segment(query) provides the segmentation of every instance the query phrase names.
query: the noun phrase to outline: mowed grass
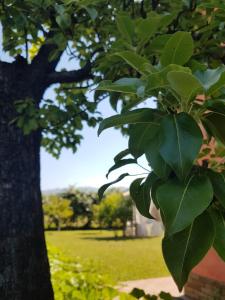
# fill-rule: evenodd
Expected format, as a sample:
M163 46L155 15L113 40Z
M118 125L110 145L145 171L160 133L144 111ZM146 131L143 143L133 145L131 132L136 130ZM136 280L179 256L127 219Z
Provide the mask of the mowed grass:
M50 232L46 232L47 243L48 243L56 247L72 258L76 259L78 257L84 262L92 262L95 267L103 274L108 275L110 279L117 282L131 280L165 276L170 275L163 260L161 249L161 238L130 238L124 239L120 237L116 240L112 231L100 230L92 230L90 231L72 231Z
M120 237L115 240L113 231L99 230L91 230L89 231L76 231L46 232L47 242L56 247L72 258L76 259L78 256L81 262L92 262L94 266L98 269L100 273L108 275L110 279L116 282L121 281L140 279L146 278L167 276L169 273L163 260L161 249L161 238L130 238L124 239Z

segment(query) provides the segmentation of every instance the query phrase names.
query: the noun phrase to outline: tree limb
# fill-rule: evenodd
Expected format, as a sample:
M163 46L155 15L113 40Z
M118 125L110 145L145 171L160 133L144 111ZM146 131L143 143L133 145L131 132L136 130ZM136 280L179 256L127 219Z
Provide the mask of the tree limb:
M80 82L93 78L91 71L92 66L90 61L88 61L84 67L78 70L70 71L53 72L48 75L47 78L47 85L50 85L56 83L67 83Z
M60 51L58 56L57 58L50 62L49 59L49 55L50 55L52 51L53 51L58 48L57 47L53 42L51 44L51 40L54 35L54 34L51 30L47 35L46 39L44 43L39 50L39 51L32 61L31 65L33 69L37 69L35 68L42 69L42 71L43 71L48 73L54 71L58 63L63 52L64 51Z
M49 31L46 33L45 37L45 41L44 43L39 50L39 51L31 63L33 70L38 69L39 71L41 66L42 71L46 73L49 73L54 71L64 51L65 50L59 51L58 55L54 60L50 62L49 59L49 55L50 55L52 51L57 50L57 45L52 41L51 41L55 34L56 33L56 29L58 29L58 25L55 19L55 13L52 11L50 16L51 24Z

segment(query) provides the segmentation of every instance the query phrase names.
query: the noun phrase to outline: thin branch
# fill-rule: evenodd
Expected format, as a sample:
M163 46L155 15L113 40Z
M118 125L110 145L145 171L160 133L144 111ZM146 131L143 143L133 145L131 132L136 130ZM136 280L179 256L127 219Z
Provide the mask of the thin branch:
M149 170L138 163L137 164L138 166L144 170L150 172L150 170Z
M71 90L69 91L73 90L77 90L81 89L79 90L86 89L87 89L93 86L95 84L91 85L81 86L67 87L63 87L62 90Z
M81 82L85 80L92 79L93 77L91 71L92 66L89 60L84 67L78 70L70 71L53 72L48 75L46 81L47 85L50 85L56 83L70 83Z

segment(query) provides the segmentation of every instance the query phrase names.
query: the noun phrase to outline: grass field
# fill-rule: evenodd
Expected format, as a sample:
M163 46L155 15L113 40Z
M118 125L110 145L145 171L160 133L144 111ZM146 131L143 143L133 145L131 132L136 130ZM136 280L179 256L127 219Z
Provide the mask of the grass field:
M61 250L72 258L80 257L81 261L92 262L94 265L101 273L106 274L114 281L122 281L165 276L169 274L162 257L161 250L161 238L125 239L122 238L114 239L113 232L109 231L72 231L50 232L46 232L47 242Z

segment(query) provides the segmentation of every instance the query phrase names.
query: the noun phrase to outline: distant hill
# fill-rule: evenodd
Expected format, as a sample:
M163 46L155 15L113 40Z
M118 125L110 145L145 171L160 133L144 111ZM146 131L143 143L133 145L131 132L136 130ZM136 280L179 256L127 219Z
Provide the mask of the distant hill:
M42 193L44 195L61 194L69 190L72 187L67 187L69 188L58 188L46 190L43 190ZM99 191L97 187L89 187L91 186L83 187L76 187L75 185L74 189L81 191L85 193L90 193ZM117 187L114 189L118 190L122 191L120 192L124 192L128 191L128 189L127 187ZM111 188L113 189L115 188Z

